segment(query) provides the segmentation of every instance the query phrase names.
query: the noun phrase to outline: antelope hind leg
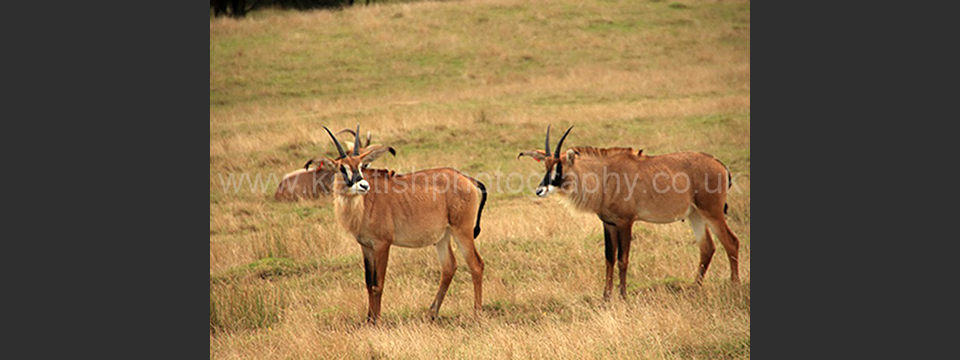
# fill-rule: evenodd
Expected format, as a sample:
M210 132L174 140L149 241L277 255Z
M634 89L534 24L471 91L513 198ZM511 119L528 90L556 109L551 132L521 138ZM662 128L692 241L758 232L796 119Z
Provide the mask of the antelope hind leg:
M482 282L484 263L475 247L472 227L465 227L462 229L454 229L454 236L459 245L458 247L467 264L471 274L474 287L475 294L474 311L475 315L479 315L482 311Z
M702 216L694 210L689 217L691 227L700 249L700 261L698 271L696 275L696 284L701 285L715 252L715 247L710 235L710 231L707 229L706 224Z
M456 260L451 247L450 236L448 232L441 241L436 246L437 252L441 267L441 276L440 285L434 301L431 305L429 311L429 316L432 321L437 318L439 309L441 306L451 281L454 276L456 268Z
M739 251L739 239L729 228L723 216L706 219L711 230L712 230L723 246L727 254L729 260L731 272L731 281L734 285L739 283L738 259Z

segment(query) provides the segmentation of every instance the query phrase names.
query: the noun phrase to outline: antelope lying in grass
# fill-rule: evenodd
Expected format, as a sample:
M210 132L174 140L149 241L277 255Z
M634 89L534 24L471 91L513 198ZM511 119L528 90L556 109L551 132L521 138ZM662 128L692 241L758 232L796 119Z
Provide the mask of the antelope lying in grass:
M341 175L334 184L334 206L336 219L360 244L363 254L369 303L367 321L375 324L380 316L381 302L390 246L413 248L435 246L442 269L439 289L429 311L430 318L436 317L456 269L456 262L450 242L451 237L455 240L472 276L475 294L474 301L475 315L481 311L483 262L475 247L474 241L480 231L480 217L486 198L485 185L451 168L430 169L402 175L386 170L365 168L368 164L387 152L386 148L365 149L361 153L358 138L351 155L347 155L334 135L324 127L337 147L340 157L335 160L326 159Z
M551 153L548 125L545 149L521 152L518 156L529 156L545 164L546 174L536 191L537 196L544 197L556 192L571 206L582 211L596 213L603 223L606 261L606 281L603 297L608 301L612 290L614 263L618 262L621 297L626 298L626 274L628 266L633 223L638 220L654 223L670 223L688 218L700 248L700 264L695 283L701 284L715 250L710 234L711 230L719 238L729 258L732 283L739 283L738 266L739 240L726 224L726 193L730 185L731 176L727 168L716 157L700 152L682 152L650 157L630 148L612 148L574 147L561 154L562 143L572 128L568 129L556 146L556 152Z
M316 158L308 161L303 168L286 174L281 181L275 193L275 199L281 201L293 201L301 198L314 199L326 196L332 192L334 179L337 172L330 164L323 161L323 159ZM371 145L371 136L368 131L366 142L361 151L378 148L384 146L377 144ZM344 129L336 134L351 133L356 139L358 134L349 129ZM395 149L388 147L387 149L395 156ZM352 151L353 144L349 144L350 148L346 151ZM314 168L310 168L311 164L315 164Z

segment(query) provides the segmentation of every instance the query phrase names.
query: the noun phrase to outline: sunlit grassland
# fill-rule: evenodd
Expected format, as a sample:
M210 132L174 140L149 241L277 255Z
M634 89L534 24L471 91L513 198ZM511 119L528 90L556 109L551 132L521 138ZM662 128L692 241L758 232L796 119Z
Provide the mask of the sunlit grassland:
M741 358L750 357L750 2L648 1L540 1L500 0L408 3L311 12L263 11L242 19L210 20L210 229L211 324L210 351L211 358L434 358L438 357L631 358ZM396 147L397 157L384 156L374 165L403 172L447 165L483 179L490 191L477 246L486 263L483 318L472 317L472 286L462 258L437 322L425 320L440 278L434 248L392 250L386 282L382 327L361 326L367 304L359 246L336 224L329 199L280 204L271 198L280 175L301 167L307 159L335 152L321 125L337 130L358 124L378 142ZM652 155L688 150L709 152L721 159L735 175L728 220L741 240L741 287L729 286L729 263L720 247L702 289L690 287L700 254L687 224L636 224L629 273L629 299L602 303L603 235L595 215L571 212L551 198L538 199L520 177L542 177L542 165L529 159L515 160L518 151L541 148L546 125L562 128L576 124L567 141L568 146L631 146ZM261 176L262 186L224 187L224 180Z

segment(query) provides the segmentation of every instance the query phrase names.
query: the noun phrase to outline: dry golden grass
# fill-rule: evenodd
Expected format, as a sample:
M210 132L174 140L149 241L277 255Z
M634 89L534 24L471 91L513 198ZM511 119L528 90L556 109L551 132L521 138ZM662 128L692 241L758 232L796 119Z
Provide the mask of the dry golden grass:
M497 0L398 4L312 12L262 11L245 20L211 19L210 198L211 358L745 358L750 356L750 65L749 2L545 1ZM472 317L472 287L462 258L437 322L425 320L439 281L439 265L433 248L392 250L384 295L382 327L362 326L367 304L359 246L335 223L329 199L288 203L273 202L272 195L281 174L299 167L309 158L334 152L321 124L335 130L358 123L378 141L398 148L397 157L383 157L376 166L403 171L451 165L479 178L491 189L477 246L487 265L484 280L484 317ZM541 147L545 125L575 126L567 146L633 146L653 155L682 150L706 151L722 159L736 176L728 221L741 240L741 287L729 286L729 262L719 248L703 288L690 287L699 256L688 224L636 224L629 273L629 299L601 302L604 268L602 227L594 215L570 212L552 198L538 199L509 173L542 177L540 164L514 160L517 152ZM222 180L245 173L264 180L262 189L226 189Z

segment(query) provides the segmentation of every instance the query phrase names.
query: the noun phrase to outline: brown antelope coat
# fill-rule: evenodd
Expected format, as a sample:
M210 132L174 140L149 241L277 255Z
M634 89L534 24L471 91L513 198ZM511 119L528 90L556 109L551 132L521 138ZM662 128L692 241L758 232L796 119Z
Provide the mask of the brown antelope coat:
M476 249L474 240L480 233L480 217L486 198L486 191L483 184L451 168L438 168L400 175L388 170L368 169L363 166L381 155L385 149L368 149L363 152L354 151L352 156L346 155L337 140L330 134L341 154L341 158L329 161L341 174L334 183L334 209L337 220L360 244L363 254L369 303L367 320L376 324L380 316L381 301L389 253L391 246L414 248L435 246L441 265L440 287L428 313L432 319L436 317L456 269L456 261L452 251L451 238L456 241L471 274L474 287L474 312L480 313L482 300L482 278L484 263Z
M533 157L545 163L547 174L537 191L537 196L546 196L555 192L565 202L575 209L596 214L603 223L607 266L604 298L608 299L612 290L614 264L619 267L621 297L626 297L626 271L628 267L633 223L637 221L656 223L667 223L688 219L701 249L700 263L696 278L696 283L701 284L716 248L709 236L711 231L720 239L730 261L732 283L739 282L738 267L739 240L727 225L725 218L727 190L730 186L731 175L728 170L717 158L703 152L683 152L654 156L649 156L631 148L612 148L574 147L561 154L549 153L549 149L528 151L519 154ZM559 153L563 139L556 146Z

